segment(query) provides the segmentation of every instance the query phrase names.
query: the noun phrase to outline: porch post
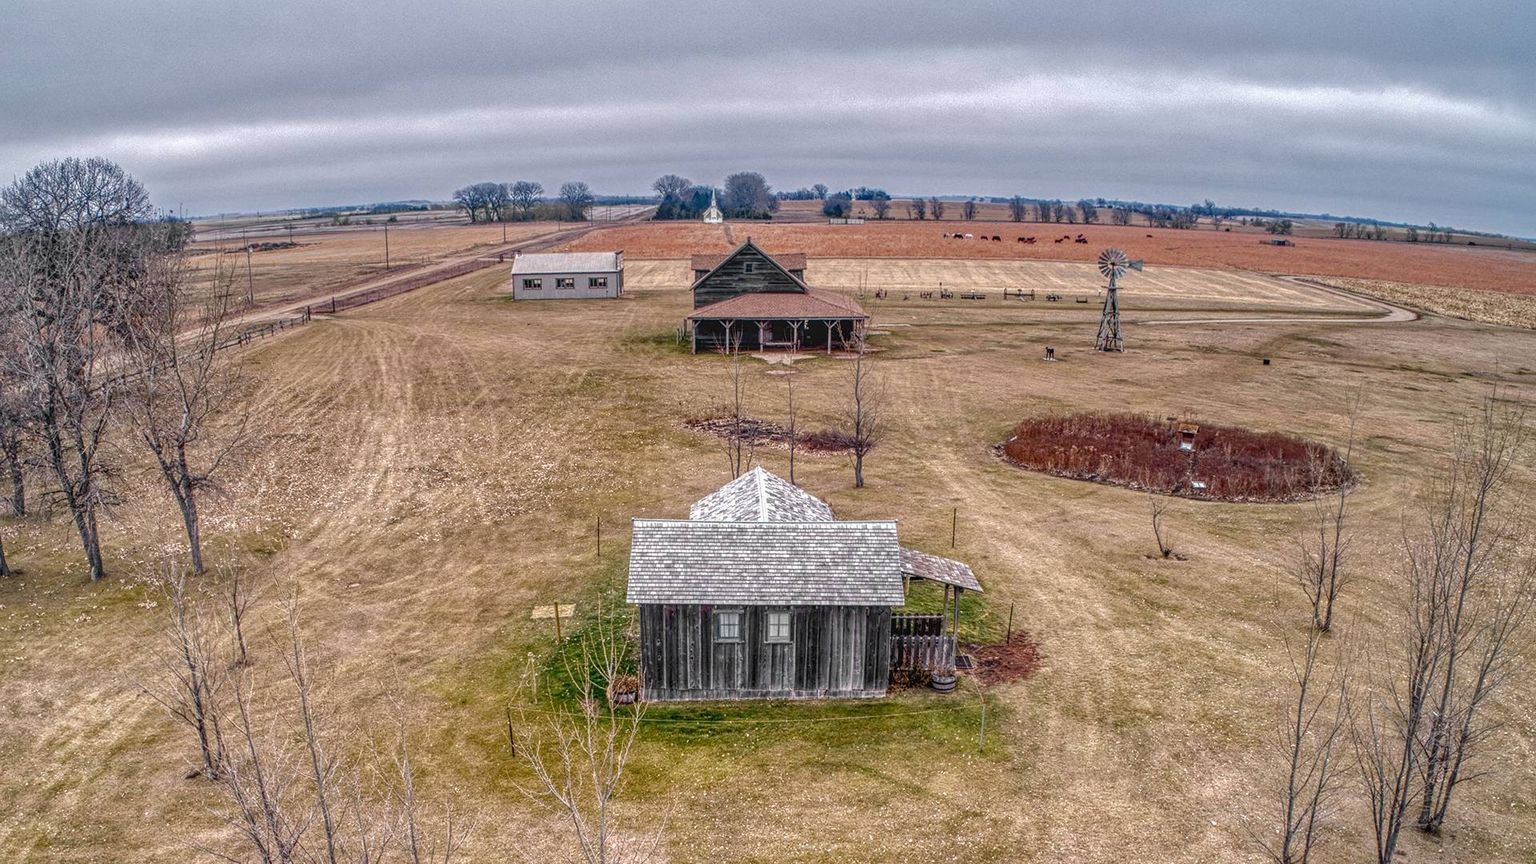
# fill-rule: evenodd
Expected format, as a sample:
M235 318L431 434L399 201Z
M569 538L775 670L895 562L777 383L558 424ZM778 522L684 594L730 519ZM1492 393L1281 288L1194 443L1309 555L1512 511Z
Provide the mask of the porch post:
M826 352L828 356L832 353L832 323L830 321L825 322L827 327L827 337Z
M690 321L691 341L691 353L696 354L697 352L697 338L698 322L695 320Z

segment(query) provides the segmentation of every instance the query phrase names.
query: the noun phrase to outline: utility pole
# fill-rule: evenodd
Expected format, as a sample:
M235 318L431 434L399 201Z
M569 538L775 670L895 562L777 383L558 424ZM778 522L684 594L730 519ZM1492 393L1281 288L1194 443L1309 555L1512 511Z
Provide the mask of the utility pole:
M246 233L243 229L242 234L242 239L244 243L247 260L248 289L247 294L247 305L254 307L254 296L253 277L251 257L251 247Z
M388 229L388 223L387 220L384 224L384 232L385 260L386 271L391 270L390 259Z

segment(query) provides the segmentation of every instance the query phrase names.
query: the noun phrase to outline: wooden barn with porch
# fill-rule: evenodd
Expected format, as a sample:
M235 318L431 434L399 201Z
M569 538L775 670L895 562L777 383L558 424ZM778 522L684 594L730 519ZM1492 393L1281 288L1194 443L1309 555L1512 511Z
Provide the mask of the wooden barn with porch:
M865 698L885 696L893 669L954 667L961 592L982 590L969 566L899 546L895 520L837 521L825 503L759 466L692 505L689 519L634 519L626 601L639 606L639 665L643 700ZM917 578L945 584L945 613L935 615L902 615L908 583Z
M692 258L694 311L686 319L693 351L706 350L837 350L855 347L863 337L868 316L855 300L836 292L814 289L805 282L806 255L797 253L770 256L749 239L725 255L696 255Z

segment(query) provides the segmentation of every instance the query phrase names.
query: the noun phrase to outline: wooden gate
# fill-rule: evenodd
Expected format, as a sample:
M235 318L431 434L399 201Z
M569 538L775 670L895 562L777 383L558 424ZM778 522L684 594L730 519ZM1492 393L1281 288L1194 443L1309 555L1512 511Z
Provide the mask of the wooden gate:
M891 659L891 670L931 670L947 667L953 667L955 659L955 642L952 636L944 635L944 617L940 615L909 614L892 616Z

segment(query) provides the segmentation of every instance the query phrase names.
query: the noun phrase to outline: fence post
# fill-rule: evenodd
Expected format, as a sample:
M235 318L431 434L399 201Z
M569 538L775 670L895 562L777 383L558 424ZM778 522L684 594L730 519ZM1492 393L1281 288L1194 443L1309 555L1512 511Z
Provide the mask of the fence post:
M957 529L958 507L952 509L952 525L951 548L955 548L956 544Z
M981 695L980 729L978 750L984 749L985 741L986 717L986 705L985 692L983 691Z
M1007 628L1007 632L1005 638L1005 643L1011 643L1011 632L1013 621L1015 604L1011 600Z

